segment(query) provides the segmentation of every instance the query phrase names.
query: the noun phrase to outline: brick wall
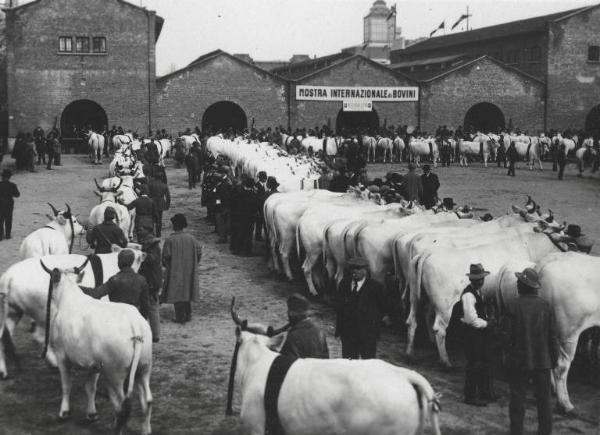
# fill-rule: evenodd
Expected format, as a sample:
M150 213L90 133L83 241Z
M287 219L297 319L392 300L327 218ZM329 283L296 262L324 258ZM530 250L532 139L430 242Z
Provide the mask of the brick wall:
M547 125L548 129L564 129L569 128L584 129L586 118L590 110L600 103L600 63L594 63L588 62L588 45L600 45L600 8L597 7L591 10L551 24L548 45L549 56L548 63L548 114Z
M506 124L512 119L513 126L527 131L531 134L535 134L543 129L543 107L544 85L538 81L501 66L488 58L485 58L436 80L428 82L421 87L421 126L424 131L433 132L440 125L445 125L453 129L459 125L463 125L466 113L475 104L485 102L495 104L503 113Z
M285 81L245 64L223 53L200 63L158 79L157 84L157 118L156 123L158 128L165 128L173 134L202 124L202 117L209 106L220 101L229 101L238 105L245 112L249 127L254 117L256 128L264 128L287 124L287 102L286 91L287 85Z
M63 109L71 102L81 99L88 99L97 102L106 112L109 125L117 124L141 133L147 131L152 109L155 64L155 16L153 12L144 10L117 0L92 1L84 0L54 0L36 2L7 12L7 71L10 135L14 136L18 130L31 131L37 124L48 130L53 124L56 117L59 126ZM58 54L58 36L106 36L108 55L70 55Z
M354 58L344 63L333 67L298 82L299 85L328 86L416 86L415 82L395 74L386 68L374 65L370 62L360 58ZM292 84L290 93L292 97L290 122L292 128L311 128L317 125L329 124L331 128L335 129L337 116L342 107L342 101L327 102L315 101L296 101L295 97L296 93L294 84ZM386 103L377 101L372 104L379 117L380 125L386 120L388 125L413 125L417 124L418 102L394 102Z

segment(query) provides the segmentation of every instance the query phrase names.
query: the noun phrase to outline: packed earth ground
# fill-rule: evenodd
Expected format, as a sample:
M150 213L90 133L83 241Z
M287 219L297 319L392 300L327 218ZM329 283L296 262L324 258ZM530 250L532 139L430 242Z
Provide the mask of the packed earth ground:
M294 292L307 292L301 279L291 283L267 270L263 256L264 244L258 243L253 257L237 257L230 254L227 245L216 245L216 235L204 219L206 211L200 208L200 189L188 190L185 170L176 168L169 162L168 174L172 197L172 209L165 213L163 225L168 228L171 214L182 212L188 217L189 229L204 245L204 253L200 269L201 299L193 307L192 321L184 325L171 323L172 306L163 304L160 342L154 345L151 386L154 397L152 424L154 434L240 434L239 416L224 416L229 366L234 345L234 328L228 311L232 295L237 297L241 317L278 327L286 321L286 298ZM552 170L528 171L522 164L515 178L506 176L506 170L493 167L485 169L476 164L468 168L436 168L441 182L440 197L450 196L460 205L468 204L476 208L478 214L489 212L495 217L508 212L511 204L523 205L528 194L542 206L542 210L552 209L557 219L581 225L583 232L596 241L592 254L600 254L600 228L597 223L600 210L600 177L587 175L577 179L575 167L568 167L564 182L558 181ZM78 373L73 383L71 420L62 423L57 416L61 398L59 373L39 358L41 348L29 337L27 320L17 327L15 339L21 362L20 370L9 364L10 379L0 383L0 434L111 434L112 408L100 385L97 400L100 421L90 424L85 423L85 397L82 372ZM508 388L500 372L496 385L501 401L486 408L474 408L461 403L463 377L459 350L450 353L458 367L451 370L444 370L438 362L435 348L425 340L417 350L417 360L410 361L404 357L405 338L400 324L385 329L378 345L378 356L386 361L415 369L425 376L442 396L442 434L508 434ZM58 207L68 201L75 213L86 216L97 200L93 192L93 177L100 179L106 175L108 165L92 166L84 156L64 156L63 166L51 171L39 168L37 173L20 173L13 177L23 195L17 200L12 239L0 242L0 274L17 261L19 243L29 232L44 225L49 201ZM569 383L571 396L578 412L577 418L567 418L555 413L555 434L599 434L598 417L600 413L600 389L595 376L573 374ZM327 333L332 358L341 356L340 343L333 337L335 312L325 299L313 299L314 319ZM370 177L381 176L390 170L406 171L406 164L376 164L368 167ZM527 434L534 434L537 424L532 394L529 398L526 419ZM127 433L140 433L140 412L137 403ZM234 411L239 415L240 397L238 390L234 402ZM75 253L86 247L84 240L75 243ZM5 159L3 167L13 164L11 159Z

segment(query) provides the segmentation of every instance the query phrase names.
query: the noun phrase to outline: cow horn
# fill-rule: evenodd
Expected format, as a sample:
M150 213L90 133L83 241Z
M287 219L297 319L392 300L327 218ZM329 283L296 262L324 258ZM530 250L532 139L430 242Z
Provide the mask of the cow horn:
M40 259L40 263L43 269L43 270L49 274L53 273L52 272L44 263L43 260Z
M121 178L119 178L119 184L114 188L113 189L114 192L118 191L121 186L123 182L123 179Z
M267 329L267 336L269 337L273 337L282 333L285 332L290 329L292 325L289 323L278 329L273 329L270 325Z
M95 178L94 177L94 181L97 187L100 192L104 192L104 188L100 186Z
M86 266L90 259L89 257L86 257L86 259L82 265L74 268L75 273L77 274L81 273L81 272Z
M48 202L48 204L51 208L54 214L54 216L57 216L59 212L52 204Z
M230 309L231 315L233 320L236 325L241 326L242 324L242 322L239 317L236 311L235 310L235 295L232 299Z
M70 216L72 216L71 211L71 210L70 206L66 203L65 204L67 210L66 213L67 214Z

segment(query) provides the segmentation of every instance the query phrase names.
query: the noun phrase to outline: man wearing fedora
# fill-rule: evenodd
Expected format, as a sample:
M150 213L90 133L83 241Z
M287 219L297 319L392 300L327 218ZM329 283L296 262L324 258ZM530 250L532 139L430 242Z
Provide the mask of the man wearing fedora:
M565 237L564 241L573 245L569 246L569 250L576 250L588 254L590 253L593 246L593 241L581 233L581 226L573 224L569 224L565 232Z
M193 235L183 230L187 227L187 221L185 215L179 213L174 215L171 219L174 232L165 240L162 255L162 264L166 269L164 302L174 304L175 316L173 320L177 323L183 323L191 321L191 301L199 300L199 264L202 254L202 247Z
M451 197L444 197L442 201L442 205L445 211L453 211L454 207L457 205Z
M511 435L521 435L523 431L526 390L531 380L534 386L538 415L538 435L549 435L552 431L551 376L551 370L557 366L559 346L555 316L550 303L538 295L538 290L541 286L537 272L531 268L527 268L520 272L515 273L517 280L518 297L507 301L501 327L502 335L505 347L509 372L510 398L509 410Z
M0 241L5 238L10 240L11 236L12 224L14 205L14 198L20 197L20 193L15 183L9 181L12 175L12 171L9 169L4 169L1 174L0 189Z
M376 342L379 336L380 323L384 317L386 303L383 288L377 281L370 279L367 275L368 262L362 258L352 258L347 263L351 277L342 279L337 295L336 308L336 327L335 336L341 338L342 350L342 357L352 359L368 359L376 357Z
M309 303L307 299L298 294L294 294L287 299L288 317L289 323L291 327L288 332L286 339L280 352L282 355L289 356L296 358L321 358L325 359L329 358L329 352L325 335L310 319L308 315L309 309Z
M149 292L149 307L148 318L152 333L153 342L159 342L160 333L159 300L160 290L162 286L163 274L161 264L161 252L160 243L161 239L153 236L150 232L144 231L139 242L142 246L142 251L146 253L146 257L139 269L138 273L145 278L148 285Z
M464 290L461 296L463 315L461 320L464 324L463 333L463 338L466 363L464 394L465 403L476 406L486 406L487 402L496 400L492 393L491 365L489 351L488 320L481 291L486 277L490 272L485 270L481 264L471 264L469 273L465 274L469 277L470 283Z
M431 167L427 164L423 166L423 174L421 175L422 187L423 191L422 196L423 204L426 209L431 209L436 203L438 199L438 190L440 186L440 183L437 175L431 172Z

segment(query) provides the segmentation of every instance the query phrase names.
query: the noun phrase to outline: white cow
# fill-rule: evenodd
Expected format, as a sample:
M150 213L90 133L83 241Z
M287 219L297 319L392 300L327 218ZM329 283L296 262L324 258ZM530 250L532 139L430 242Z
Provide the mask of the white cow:
M74 280L80 273L79 268L60 269L56 268L50 269L41 258L41 266L48 274L51 282L47 299L52 302L55 314L51 321L49 339L56 356L62 384L62 399L58 418L65 419L70 416L70 395L72 384L70 369L73 365L88 370L88 376L85 388L88 400L87 411L87 420L92 421L97 419L95 396L98 378L101 374L115 411L115 432L122 435L131 411L131 400L134 385L138 387L140 402L144 419L142 426L142 434L151 434L151 425L152 395L149 384L152 366L152 334L148 323L136 308L128 304L99 301L84 294Z
M528 142L519 141L515 141L515 147L520 158L527 159L530 170L532 170L536 161L539 164L540 170L543 170L541 159L541 153L539 140L535 137L531 137Z
M88 138L88 142L90 155L91 160L93 164L102 164L102 155L104 150L105 142L105 138L102 134L96 133L91 130L89 130L87 134Z
M463 139L459 139L458 144L459 152L460 166L468 166L467 155L475 156L479 156L481 151L483 154L483 159L484 167L487 167L488 160L495 154L496 144L488 135L477 134L472 141L464 141Z
M433 328L441 361L449 367L451 366L445 346L446 329L449 322L452 307L468 283L466 273L469 269L470 264L482 263L485 269L491 272L484 284L484 289L497 285L498 272L504 264L510 261L537 261L548 254L559 250L547 235L539 233L525 233L516 236L506 237L501 241L486 242L485 238L481 238L478 243L466 248L437 248L424 255L415 257L412 261L409 273L411 296L411 309L407 320L408 332L407 354L412 356L414 349L414 336L417 325L416 317L421 291L425 291L435 311L435 317Z
M58 211L52 204L48 203L52 209L54 215L54 219L43 227L36 230L29 234L22 242L19 251L21 259L57 254L68 254L75 235L80 235L85 234L85 228L78 222L77 217L72 215L71 208L67 205L67 211Z
M579 337L584 330L596 326L600 326L600 292L598 286L600 279L600 258L574 252L552 254L539 261L537 267L541 284L540 295L549 301L553 307L557 323L560 346L558 365L555 371L556 391L559 404L563 411L570 412L574 409L569 397L567 387L568 372L574 357Z
M411 159L415 162L417 166L420 166L420 162L421 156L425 156L429 157L432 153L433 157L433 163L434 167L437 167L437 162L439 158L439 153L438 146L434 138L417 138L411 137L409 141L408 147L411 157Z
M126 235L129 233L131 223L129 211L126 207L118 203L118 200L122 193L118 192L119 185L117 188L105 189L98 185L95 179L98 190L93 192L100 197L101 201L98 205L94 206L90 212L88 223L90 229L104 221L104 211L109 206L115 209L117 215L116 222Z
M128 208L128 212L130 217L130 224L128 229L125 233L129 236L129 240L133 240L135 225L136 209L128 207L138 196L134 188L134 176L130 175L121 175L123 176L104 179L101 185L101 189L105 191L110 191L116 189L118 197L118 203Z
M314 359L297 359L290 368L282 384L277 403L277 412L283 431L288 435L329 434L346 435L372 434L385 435L414 435L422 433L428 417L434 435L440 435L438 415L440 409L436 394L427 380L417 372L378 360ZM265 388L268 371L278 354L272 350L282 345L284 336L280 335L270 338L265 335L265 328L258 325L245 326L235 315L234 320L238 325L236 336L238 349L235 374L242 395L241 418L246 434L261 435L265 433Z
M158 150L159 158L159 165L165 167L164 159L168 156L172 146L171 140L165 138L163 139L157 139L153 140L149 139L145 139L141 142L145 145L153 141L156 145Z
M362 137L362 148L367 150L367 162L373 162L375 161L376 153L376 149L377 139L371 136L366 135Z
M393 158L394 145L393 140L387 137L383 137L377 136L376 150L376 154L382 154L382 160L385 164L387 156L387 160L391 163Z
M19 321L25 315L33 319L37 325L32 337L39 343L43 345L46 325L46 318L45 313L49 282L49 277L42 269L38 258L29 258L12 265L0 278L0 296L5 297L0 306L0 336L7 333L7 338L10 340ZM75 254L68 254L64 255L54 255L42 257L45 263L51 267L66 268L81 264L85 261L86 256ZM103 283L119 271L117 260L118 253L122 249L116 246L114 252L109 254L99 254ZM88 287L95 287L96 283L92 266L88 262L80 285ZM133 250L135 258L132 268L137 271L147 255L139 250ZM7 374L4 351L0 342L0 378L6 378ZM54 354L50 348L47 357L51 364L56 365Z

